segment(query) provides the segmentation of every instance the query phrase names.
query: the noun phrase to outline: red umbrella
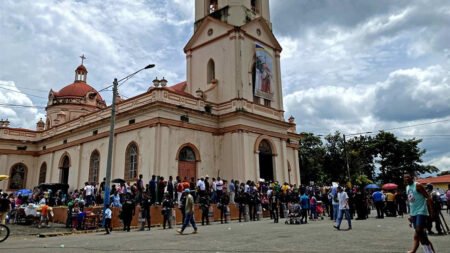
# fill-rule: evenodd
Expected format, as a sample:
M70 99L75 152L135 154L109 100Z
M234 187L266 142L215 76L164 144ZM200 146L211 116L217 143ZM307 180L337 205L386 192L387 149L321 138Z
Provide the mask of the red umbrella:
M398 185L397 185L393 183L386 183L388 184L384 184L382 187L383 190L393 190L398 188Z

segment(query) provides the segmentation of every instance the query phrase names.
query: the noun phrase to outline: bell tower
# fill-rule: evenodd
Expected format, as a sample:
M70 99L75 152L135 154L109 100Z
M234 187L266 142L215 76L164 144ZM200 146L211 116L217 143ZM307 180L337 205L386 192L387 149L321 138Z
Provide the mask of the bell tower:
M195 96L201 97L206 101L221 104L233 101L241 101L242 107L246 102L256 104L254 108L258 107L259 112L269 113L269 108L279 112L283 110L280 63L281 46L273 34L270 19L269 0L196 0L194 34L184 49L187 59L187 84L186 91ZM279 113L270 113L272 117L282 118ZM241 108L246 110L250 107L245 108Z
M252 20L255 18L262 17L270 24L270 19L269 0L195 0L195 20L196 22L210 15L222 15L215 12L221 11L226 12L229 16L225 21L236 26L240 26L244 21L244 23Z

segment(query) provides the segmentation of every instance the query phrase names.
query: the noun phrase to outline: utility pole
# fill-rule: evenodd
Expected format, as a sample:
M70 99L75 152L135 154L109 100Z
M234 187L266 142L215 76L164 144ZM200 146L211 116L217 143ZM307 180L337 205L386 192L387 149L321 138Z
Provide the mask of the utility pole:
M111 114L110 125L109 141L108 150L107 162L106 173L106 177L104 206L104 210L106 210L106 206L109 205L110 201L110 193L111 179L112 159L113 151L114 135L115 121L116 103L116 99L118 91L118 83L117 78L115 78L113 84L113 93Z
M346 160L346 164L347 172L348 182L350 182L350 174L349 165L348 156L347 149L346 138L345 134L343 134L344 148L345 156Z
M104 207L103 211L105 211L108 204L110 204L110 198L111 180L112 158L113 154L114 134L115 123L116 103L116 98L118 94L118 90L119 82L125 81L131 78L135 75L143 70L150 69L156 66L153 64L151 64L125 77L120 80L114 79L113 86L113 95L111 109L110 130L109 135L108 154L107 158L106 177L105 190L104 203ZM103 225L104 223L104 217L103 219ZM109 88L110 86L106 87Z

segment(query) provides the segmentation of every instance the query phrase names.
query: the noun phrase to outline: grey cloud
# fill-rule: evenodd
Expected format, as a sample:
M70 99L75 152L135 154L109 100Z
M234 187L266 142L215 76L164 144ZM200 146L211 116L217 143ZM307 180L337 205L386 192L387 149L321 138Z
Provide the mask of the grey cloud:
M408 121L422 119L432 119L450 116L450 72L439 66L434 67L430 67L425 70L415 69L397 71L391 74L386 82L377 89L376 96L376 105L374 109L374 114L382 120L393 121Z

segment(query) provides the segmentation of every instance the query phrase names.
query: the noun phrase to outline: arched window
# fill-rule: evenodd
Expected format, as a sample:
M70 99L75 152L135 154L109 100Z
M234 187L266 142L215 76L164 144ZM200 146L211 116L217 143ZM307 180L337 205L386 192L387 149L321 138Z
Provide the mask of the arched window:
M218 0L210 0L209 3L209 13L212 13L218 10Z
M39 179L38 184L46 183L45 182L46 178L47 164L45 162L41 165L39 173Z
M214 59L210 59L207 66L207 82L208 84L212 83L212 82L215 78L215 64L213 60Z
M93 151L90 158L89 173L89 182L93 182L98 183L99 174L100 156L99 152L96 150L94 151Z
M196 160L195 152L194 151L191 147L187 146L180 151L179 157L179 161L184 161L195 162Z
M9 188L11 190L17 190L24 189L26 185L26 182L27 168L24 164L20 163L13 165L10 171Z
M130 180L137 179L138 169L138 149L137 144L133 142L128 145L128 146L126 150L126 157L125 162L126 160L125 168L125 172L124 179L126 180Z

